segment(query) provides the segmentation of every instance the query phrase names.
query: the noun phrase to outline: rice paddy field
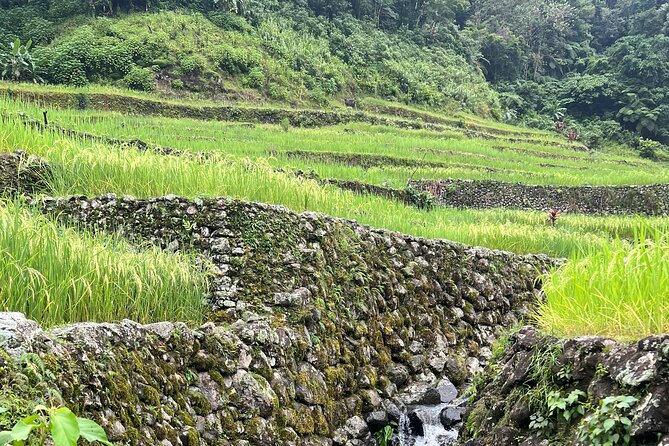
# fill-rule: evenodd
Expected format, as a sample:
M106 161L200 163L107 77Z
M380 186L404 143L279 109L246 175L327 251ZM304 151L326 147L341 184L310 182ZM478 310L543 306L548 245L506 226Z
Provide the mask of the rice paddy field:
M293 127L285 123L229 122L130 114L101 109L61 108L0 96L0 113L5 117L0 132L0 152L10 152L19 149L46 159L53 171L49 193L54 196L115 194L148 197L174 194L190 197L222 196L282 205L296 211L316 211L378 227L430 238L441 238L520 253L541 253L570 259L566 266L545 277L547 300L536 316L538 325L557 335L600 334L627 340L669 330L669 251L665 234L669 234L669 217L563 215L555 226L547 224L545 213L504 209L484 210L444 208L420 210L383 197L355 194L294 173L298 171L315 173L321 178L345 179L403 189L409 179L430 178L485 179L532 184L566 185L621 185L669 183L669 170L665 164L644 160L632 153L625 155L591 151L558 135L511 126L463 114L441 114L378 101L363 101L362 108L373 117L387 117L387 126L360 122L308 128ZM0 278L11 281L13 288L0 291L2 310L17 305L6 300L7 293L41 302L36 311L47 311L50 325L77 320L114 320L120 317L111 310L119 307L117 298L136 302L138 320L167 319L197 321L207 271L188 254L170 254L147 247L134 248L122 241L62 228L52 221L35 215L22 205L7 201L2 208ZM64 302L81 302L95 295L104 301L101 314L63 314ZM97 289L95 272L108 266L99 264L102 253L125 260L104 276L105 287ZM157 147L179 149L173 156L136 148L136 140ZM165 301L161 312L141 314L144 302ZM50 126L26 125L24 120L41 120L46 110ZM419 129L406 129L395 122L431 123ZM186 315L180 302L188 302L192 310ZM48 275L40 274L46 264L52 269ZM147 291L162 293L160 300ZM17 234L34 234L22 240ZM72 269L73 262L83 269Z

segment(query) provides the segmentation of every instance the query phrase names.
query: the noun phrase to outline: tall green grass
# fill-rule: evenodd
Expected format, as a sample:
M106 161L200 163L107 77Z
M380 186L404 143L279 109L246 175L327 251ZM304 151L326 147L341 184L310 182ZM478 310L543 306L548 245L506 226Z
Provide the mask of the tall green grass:
M653 334L669 332L669 235L665 232L652 231L650 238L642 228L632 242L617 240L596 249L590 249L577 255L567 264L545 277L544 288L547 299L540 307L536 320L540 327L558 336L600 335L626 340L633 340Z
M207 288L206 271L196 268L193 257L186 254L170 254L153 247L136 248L116 236L92 234L65 227L42 215L38 215L13 202L0 205L0 311L19 311L47 326L83 321L116 321L126 318L145 323L166 320L176 320L196 323L202 321L203 301Z
M493 210L463 210L438 208L430 212L418 210L393 201L373 196L362 196L330 186L323 186L315 182L276 172L267 162L218 156L206 162L181 157L163 156L130 148L114 147L66 138L50 132L42 133L26 126L14 126L0 129L0 150L10 151L20 147L46 159L52 165L52 195L99 195L111 192L146 197L174 194L190 197L209 196L228 196L239 199L283 205L295 211L319 211L333 216L354 219L365 224L429 238L441 238L522 253L545 253L556 256L567 256L584 248L599 248L613 237L631 238L636 229L645 224L661 229L669 227L669 218L644 219L632 217L593 217L577 215L564 215L556 228L546 224L544 214L537 212Z
M461 135L420 130L410 130L356 123L340 126L312 129L291 128L287 133L278 126L266 125L253 126L207 121L139 116L123 116L119 113L66 110L49 110L52 121L65 127L102 136L109 136L124 139L139 139L159 145L189 151L226 154L239 158L267 159L274 167L305 169L312 166L322 177L360 180L374 184L389 184L395 187L405 187L409 178L459 178L486 179L533 184L581 185L642 184L669 182L669 172L664 165L637 158L632 159L608 154L583 152L537 143L511 143L465 138ZM288 157L287 152L296 150L321 153L330 152L350 157L361 154L395 158L407 166L378 166L370 169L334 162L318 161ZM42 117L40 109L34 105L0 98L0 109L14 112L23 111L36 118ZM414 161L436 163L435 167L416 167Z

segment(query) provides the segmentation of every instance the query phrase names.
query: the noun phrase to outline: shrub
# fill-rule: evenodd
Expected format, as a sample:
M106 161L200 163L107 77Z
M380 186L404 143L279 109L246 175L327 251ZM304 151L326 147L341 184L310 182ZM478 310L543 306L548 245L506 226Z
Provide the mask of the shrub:
M154 73L150 70L146 68L133 67L123 79L123 84L130 89L142 91L151 91L155 90L155 84Z
M9 431L0 431L0 444L10 444L19 445L28 440L31 445L34 439L42 443L49 437L54 446L68 446L78 443L81 438L91 443L98 442L106 446L112 446L103 428L95 422L89 419L77 417L71 410L65 407L53 408L48 408L44 406L36 406L33 414L21 420Z
M184 88L184 82L180 79L173 79L171 83L172 88L176 90L180 90Z
M253 67L249 72L244 79L244 85L253 88L259 89L263 87L265 83L265 75L263 70L259 67Z
M268 87L268 96L272 99L280 101L288 99L290 97L290 93L286 87L279 85L273 84Z
M198 74L202 72L205 68L207 64L203 56L199 55L193 55L182 58L179 63L180 70L185 74Z
M26 22L23 27L23 35L30 39L33 43L37 45L50 43L54 36L53 23L40 17L35 17Z
M226 44L223 44L216 47L213 52L213 59L217 66L231 75L249 72L253 68L259 66L261 59L261 54L255 50L246 48L242 49Z
M249 33L253 32L253 27L242 17L236 14L227 12L213 12L208 15L209 20L221 29L229 31L237 31L245 33Z
M38 60L38 71L45 81L52 83L79 86L85 86L88 82L83 63L75 57L58 49L48 48L41 48L35 53Z
M639 138L638 144L638 148L639 154L642 158L650 159L654 160L657 159L657 152L662 149L662 144L657 141L652 140L643 138Z
M10 79L16 81L26 80L41 81L41 78L37 75L35 62L30 51L32 43L30 40L25 44L21 44L21 40L17 38L14 42L10 43L6 49L0 47L0 79Z

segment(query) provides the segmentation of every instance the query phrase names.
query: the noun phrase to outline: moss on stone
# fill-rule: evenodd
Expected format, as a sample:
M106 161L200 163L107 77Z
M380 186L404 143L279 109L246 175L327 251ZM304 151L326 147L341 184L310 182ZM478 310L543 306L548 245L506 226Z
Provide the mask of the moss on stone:
M188 395L190 402L191 406L195 412L199 415L204 416L208 415L211 411L211 405L209 401L203 393L198 390L191 389L188 391Z

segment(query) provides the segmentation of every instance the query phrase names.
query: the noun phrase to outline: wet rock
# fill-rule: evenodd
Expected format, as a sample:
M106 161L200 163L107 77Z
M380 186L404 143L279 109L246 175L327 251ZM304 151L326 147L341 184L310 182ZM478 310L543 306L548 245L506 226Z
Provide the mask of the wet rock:
M441 395L438 389L433 385L425 383L412 383L405 388L405 392L401 397L402 403L408 406L425 405L435 405L441 403Z
M462 421L462 417L464 413L465 409L462 407L446 407L441 411L440 416L440 421L446 429L450 429Z
M446 378L442 380L437 384L437 389L439 393L440 397L440 403L449 403L457 397L458 391L454 384Z

